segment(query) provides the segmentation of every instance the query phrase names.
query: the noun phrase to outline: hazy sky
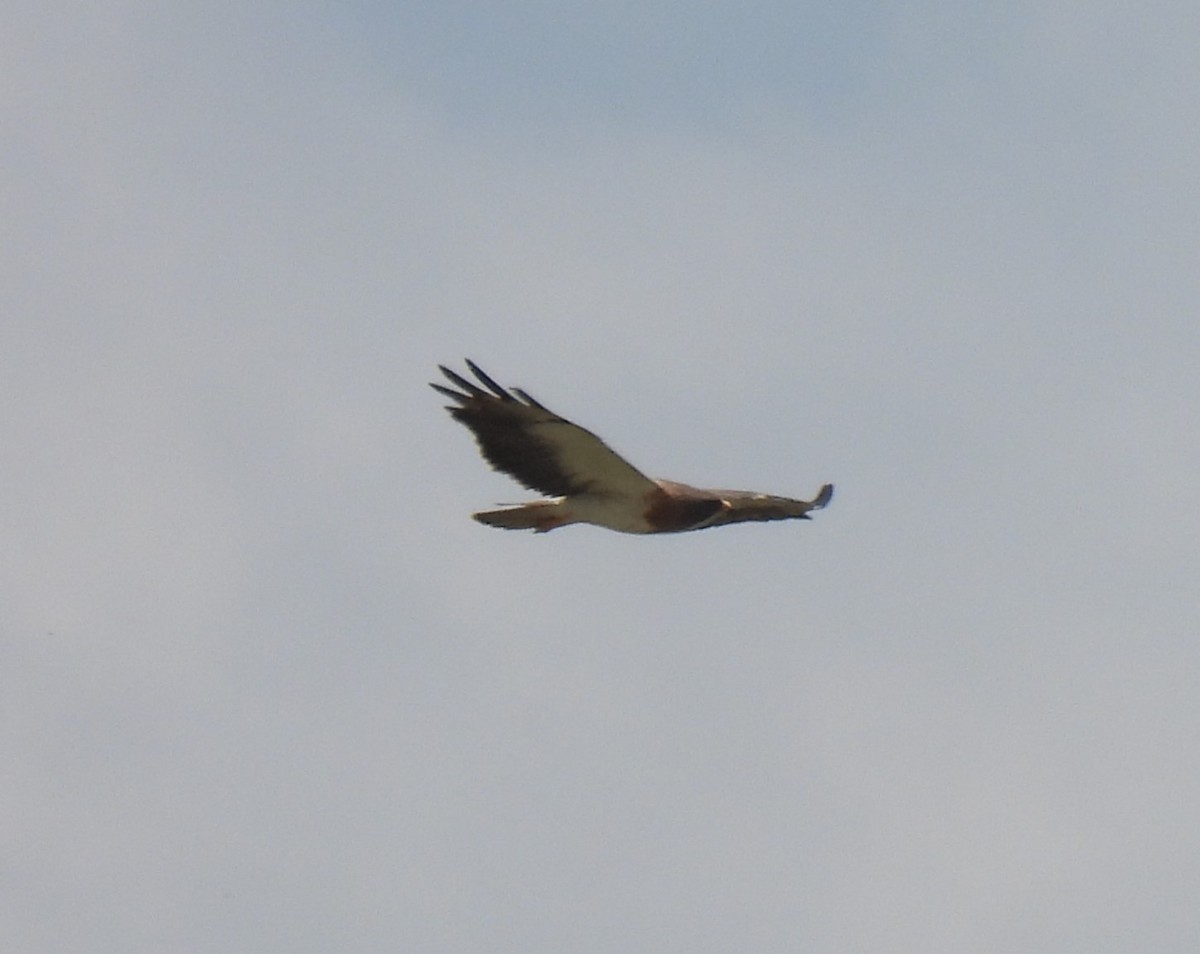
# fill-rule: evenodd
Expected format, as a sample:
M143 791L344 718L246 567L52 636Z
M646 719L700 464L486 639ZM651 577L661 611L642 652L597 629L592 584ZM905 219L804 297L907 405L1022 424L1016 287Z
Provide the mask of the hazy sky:
M0 350L0 949L33 952L512 952L518 954L801 952L1193 952L1200 948L1200 524L1195 499L1200 462L1200 8L1192 3L584 3L218 3L17 3L0 38L4 122ZM465 356L593 430L654 476L803 496L832 480L838 496L815 520L645 539L579 526L540 536L482 528L469 512L529 495L485 466L426 382Z

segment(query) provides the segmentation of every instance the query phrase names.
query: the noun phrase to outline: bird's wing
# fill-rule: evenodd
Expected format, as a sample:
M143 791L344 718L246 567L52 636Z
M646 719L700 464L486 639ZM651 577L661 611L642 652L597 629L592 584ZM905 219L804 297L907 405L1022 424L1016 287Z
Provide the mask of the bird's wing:
M583 493L620 496L642 495L655 487L653 482L607 446L597 435L555 414L522 390L502 388L469 359L466 363L483 388L442 365L438 368L459 391L436 383L431 386L457 403L446 410L473 432L483 457L496 469L512 477L526 487L551 496L569 496Z
M710 492L726 501L727 508L711 521L710 526L749 521L767 521L789 519L809 519L808 513L825 507L833 497L833 484L823 485L812 501L742 491L726 490L715 490Z

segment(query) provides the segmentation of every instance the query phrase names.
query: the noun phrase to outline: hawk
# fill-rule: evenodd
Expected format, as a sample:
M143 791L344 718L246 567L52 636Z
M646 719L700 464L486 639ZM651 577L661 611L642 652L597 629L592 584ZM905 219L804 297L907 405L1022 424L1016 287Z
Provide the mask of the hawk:
M833 485L825 484L811 501L745 491L700 489L672 481L650 479L613 451L595 434L557 415L520 388L504 389L469 359L465 362L483 388L444 366L438 368L458 390L431 382L431 387L454 401L448 413L472 431L482 454L493 468L552 498L472 514L478 522L502 529L531 529L540 534L573 523L588 523L620 532L642 534L680 532L747 521L810 519L809 512L824 508L832 499Z

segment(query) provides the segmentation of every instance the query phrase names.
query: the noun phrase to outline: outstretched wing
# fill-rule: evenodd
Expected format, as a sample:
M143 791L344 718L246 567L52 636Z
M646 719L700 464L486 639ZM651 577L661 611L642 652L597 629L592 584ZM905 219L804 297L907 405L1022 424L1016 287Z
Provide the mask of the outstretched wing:
M719 490L710 492L724 500L727 507L706 525L711 526L750 521L768 521L788 519L809 519L809 512L824 508L833 497L833 484L823 485L815 498L810 501L743 491Z
M447 406L449 413L473 432L483 457L496 469L510 476L528 488L552 496L569 496L583 493L607 495L642 495L656 485L612 450L594 434L557 415L520 389L505 390L469 359L466 365L484 387L477 385L444 366L438 368L459 391L436 383L430 386L455 401L458 406Z

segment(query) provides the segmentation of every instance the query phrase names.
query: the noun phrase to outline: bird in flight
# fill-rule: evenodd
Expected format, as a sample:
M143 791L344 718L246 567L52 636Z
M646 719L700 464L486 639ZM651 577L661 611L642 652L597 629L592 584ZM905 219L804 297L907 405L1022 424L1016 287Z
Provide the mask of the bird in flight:
M475 520L493 527L546 532L572 523L588 523L621 532L642 534L680 532L747 521L810 519L809 512L824 508L832 499L833 485L825 484L811 501L745 491L700 489L672 481L650 479L613 451L595 434L561 417L519 388L504 389L469 359L466 364L481 384L476 384L443 365L438 368L458 390L432 382L431 387L454 401L448 413L472 431L482 454L494 469L551 498L473 514Z

